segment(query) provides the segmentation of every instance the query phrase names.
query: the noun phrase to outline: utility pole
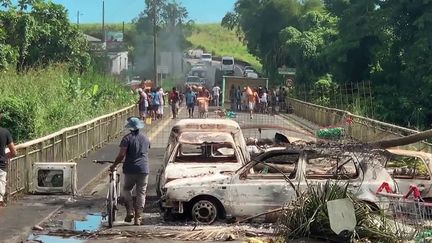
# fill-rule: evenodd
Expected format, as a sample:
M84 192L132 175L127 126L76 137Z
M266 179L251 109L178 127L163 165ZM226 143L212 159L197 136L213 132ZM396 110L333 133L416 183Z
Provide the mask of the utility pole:
M125 23L123 20L122 25L122 31L123 37L124 39L125 29Z
M105 37L106 39L105 32L105 5L103 0L102 2L102 41L105 42Z
M154 64L153 62L154 70L154 80L157 87L158 81L157 60L157 15L157 0L152 0L153 10L153 58Z
M79 27L80 16L79 9L77 12L77 26Z

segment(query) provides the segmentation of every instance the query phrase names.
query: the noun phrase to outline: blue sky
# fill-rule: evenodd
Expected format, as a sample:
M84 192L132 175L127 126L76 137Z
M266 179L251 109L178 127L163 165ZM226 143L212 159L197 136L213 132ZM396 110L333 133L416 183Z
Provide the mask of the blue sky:
M199 23L211 23L220 22L225 14L227 12L232 10L234 6L235 0L176 0L186 7L189 13L189 18ZM108 23L119 23L123 21L129 22L139 14L144 8L144 0L105 0L105 21ZM77 18L77 11L80 11L80 23L96 23L101 22L102 16L102 0L52 0L53 2L65 5L69 12L71 21L76 22Z

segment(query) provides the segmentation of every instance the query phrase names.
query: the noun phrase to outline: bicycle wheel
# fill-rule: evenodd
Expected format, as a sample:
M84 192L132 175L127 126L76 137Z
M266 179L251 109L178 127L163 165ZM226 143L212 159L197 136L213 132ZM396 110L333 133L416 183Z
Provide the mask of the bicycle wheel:
M109 228L112 228L113 226L113 222L115 221L115 217L114 200L114 183L110 183L109 193L107 201L107 206L108 224Z

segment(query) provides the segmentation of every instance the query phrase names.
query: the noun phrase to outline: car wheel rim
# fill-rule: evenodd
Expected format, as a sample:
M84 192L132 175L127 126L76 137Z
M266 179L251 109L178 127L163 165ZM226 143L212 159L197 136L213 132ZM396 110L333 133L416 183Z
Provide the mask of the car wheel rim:
M215 205L211 202L204 200L205 201L200 201L196 203L193 207L192 212L195 220L202 223L211 223L215 221L217 214L217 210Z

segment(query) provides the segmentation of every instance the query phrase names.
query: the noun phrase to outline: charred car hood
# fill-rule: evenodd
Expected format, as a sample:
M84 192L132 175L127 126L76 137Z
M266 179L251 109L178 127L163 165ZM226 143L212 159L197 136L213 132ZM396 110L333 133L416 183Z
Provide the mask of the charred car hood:
M197 187L201 186L218 184L227 183L230 181L232 175L231 173L223 174L219 172L216 173L211 175L199 177L186 178L178 179L171 181L165 184L165 188L177 188L185 186L190 186Z
M171 180L173 179L177 179L195 177L217 174L221 171L235 171L241 167L241 163L220 163L204 164L182 163L170 163L165 170L165 179Z

